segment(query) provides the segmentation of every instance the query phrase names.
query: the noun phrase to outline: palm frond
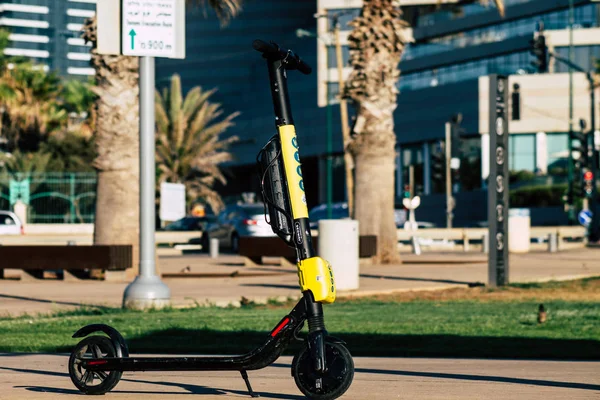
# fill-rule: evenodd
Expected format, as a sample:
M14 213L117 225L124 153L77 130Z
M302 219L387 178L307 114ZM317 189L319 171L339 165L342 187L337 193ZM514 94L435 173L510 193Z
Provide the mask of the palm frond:
M214 10L222 25L227 25L230 20L234 17L238 15L242 8L241 6L242 0L187 0L187 3L191 5L199 5L204 8L206 16L206 6L208 6Z
M166 181L184 183L188 189L188 200L196 200L196 193L206 193L205 201L219 203L218 194L211 189L215 182L227 183L219 164L232 160L232 155L226 151L228 146L236 140L236 135L223 140L219 136L233 125L233 121L240 113L233 113L222 118L223 112L220 104L209 102L210 97L216 90L204 90L200 87L192 88L184 98L182 94L182 87L180 77L175 75L172 79L170 88L162 93L156 92L156 156L158 172L158 182Z

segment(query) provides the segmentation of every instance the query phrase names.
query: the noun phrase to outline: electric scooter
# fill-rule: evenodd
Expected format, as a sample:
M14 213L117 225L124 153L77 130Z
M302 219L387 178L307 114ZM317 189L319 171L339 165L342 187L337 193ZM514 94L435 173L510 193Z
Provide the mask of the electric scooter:
M173 357L130 357L126 342L117 330L105 324L94 324L83 327L74 334L74 338L85 337L74 347L68 362L69 374L73 383L81 392L91 395L105 394L117 385L124 371L240 371L250 396L259 397L252 389L247 371L265 368L276 361L292 340L305 341L302 350L293 358L291 372L297 386L306 397L318 400L336 399L344 394L351 385L354 374L353 360L343 341L328 334L324 324L323 304L334 303L336 291L332 270L328 262L315 255L312 243L298 146L287 87L287 70L297 70L306 75L311 74L311 68L290 50L284 50L274 43L255 40L252 45L267 61L277 132L258 153L257 162L259 167L262 193L265 206L265 217L275 233L296 251L299 283L303 296L290 313L283 318L268 335L262 345L246 354L235 356ZM299 335L306 321L309 333L301 340ZM87 336L99 331L106 335Z

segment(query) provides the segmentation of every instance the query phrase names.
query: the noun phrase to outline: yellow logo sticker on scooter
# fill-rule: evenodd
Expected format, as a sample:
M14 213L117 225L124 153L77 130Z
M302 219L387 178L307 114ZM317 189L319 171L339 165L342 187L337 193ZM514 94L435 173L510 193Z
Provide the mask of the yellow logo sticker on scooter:
M294 125L281 125L279 129L284 166L288 184L288 189L290 197L293 219L308 218L308 212L301 167L299 152L299 148Z
M301 261L297 264L300 286L302 291L311 290L315 301L323 303L334 303L336 296L336 290L332 270L330 265L327 261L320 257L312 257Z

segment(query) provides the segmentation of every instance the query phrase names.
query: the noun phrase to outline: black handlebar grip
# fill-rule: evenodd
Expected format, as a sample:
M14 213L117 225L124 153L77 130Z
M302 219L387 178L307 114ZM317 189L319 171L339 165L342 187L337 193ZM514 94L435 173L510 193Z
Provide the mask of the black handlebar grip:
M312 70L312 68L307 64L299 58L298 59L298 63L297 67L298 71L299 71L304 74L307 75L311 74Z
M267 43L261 40L257 39L253 41L253 48L258 51L262 53L275 53L279 51L279 48L273 44Z
M258 51L264 54L270 54L274 55L274 58L283 60L287 59L286 69L296 69L302 73L308 75L312 72L312 68L293 53L280 48L278 45L272 42L268 43L258 39L253 41L253 48Z

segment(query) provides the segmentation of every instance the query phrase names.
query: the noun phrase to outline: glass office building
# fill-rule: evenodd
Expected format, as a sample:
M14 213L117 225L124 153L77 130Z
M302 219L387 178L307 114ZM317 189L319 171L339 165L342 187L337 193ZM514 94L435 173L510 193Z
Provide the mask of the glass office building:
M445 123L455 114L462 113L465 134L461 143L462 162L460 196L478 192L485 187L487 175L488 106L487 75L497 73L510 75L511 92L515 84L521 86L521 119L510 123L510 165L512 170L547 176L564 167L567 148L569 79L566 66L551 61L549 74L538 74L531 65L530 43L539 21L543 22L550 50L561 56L568 56L569 0L507 0L506 15L502 18L495 8L472 4L453 11L438 11L420 15L412 11L405 13L411 18L413 42L408 45L400 65L398 108L394 115L397 140L397 166L396 195L400 197L407 179L409 165L415 166L416 191L423 196L424 204L439 204L439 213L431 217L437 222L444 220L443 184L432 178L431 160L445 134ZM315 18L315 13L331 15L343 11L340 16L344 73L349 74L347 40L348 22L360 12L361 0L324 0L289 2L267 0L259 2L248 2L240 16L222 28L210 12L207 19L201 12L189 12L187 16L187 58L183 60L158 60L157 72L161 85L166 85L173 72L181 74L185 90L198 84L207 89L215 87L219 89L214 99L220 102L226 112L242 111L229 133L238 135L242 139L231 149L236 159L231 165L231 183L223 190L227 193L257 190L253 166L255 153L275 131L265 63L251 47L252 39L275 40L295 50L313 66L316 73L308 77L290 73L290 88L307 178L315 186L307 188L309 207L323 202L325 197L324 172L328 118L326 110L329 97L336 161L334 197L337 202L344 199L341 137L337 99L337 69L334 47L327 43L327 18ZM600 4L589 0L574 0L574 62L590 69L600 54ZM589 116L589 93L584 76L574 74L574 123ZM456 217L456 223L473 210L480 197L474 193L471 200L463 198ZM297 29L312 32L312 36L297 37ZM411 8L411 0L400 2Z
M63 76L78 77L84 78L93 75L94 71L89 64L90 58L90 46L85 44L81 36L81 30L85 19L94 16L95 12L96 0L0 0L0 26L10 32L10 44L4 52L8 55L30 58L45 69L55 71Z

